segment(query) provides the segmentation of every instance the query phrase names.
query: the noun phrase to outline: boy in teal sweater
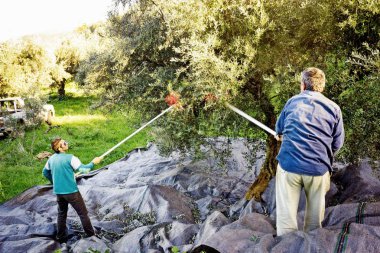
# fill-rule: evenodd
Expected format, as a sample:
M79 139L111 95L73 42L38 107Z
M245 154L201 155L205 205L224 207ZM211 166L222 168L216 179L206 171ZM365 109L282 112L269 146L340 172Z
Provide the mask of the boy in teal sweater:
M53 193L57 195L58 210L57 227L57 240L64 244L67 240L66 221L67 217L68 205L69 204L73 207L79 216L84 230L88 236L93 236L95 233L90 220L88 214L85 204L76 184L74 171L78 171L82 173L87 173L97 164L101 162L102 158L98 157L94 158L89 164L83 165L78 158L70 154L65 154L69 147L68 143L60 138L56 138L51 144L53 150L56 153L49 158L43 170L43 174L53 185Z

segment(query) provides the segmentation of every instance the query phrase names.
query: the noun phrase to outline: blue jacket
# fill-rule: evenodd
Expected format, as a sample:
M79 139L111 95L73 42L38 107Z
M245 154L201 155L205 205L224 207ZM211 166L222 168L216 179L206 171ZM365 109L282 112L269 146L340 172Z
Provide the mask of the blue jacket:
M334 154L342 147L344 140L344 132L342 116L339 106L318 92L310 91L304 91L288 100L279 117L276 124L276 133L284 136L277 159L284 170L294 173L315 176L322 175L331 170L333 161Z
M78 189L75 178L74 170L79 170L79 172L87 172L95 166L92 162L86 165L82 164L79 159L71 154L61 153L56 153L49 158L43 170L43 174L53 185L53 194L68 194L78 192Z

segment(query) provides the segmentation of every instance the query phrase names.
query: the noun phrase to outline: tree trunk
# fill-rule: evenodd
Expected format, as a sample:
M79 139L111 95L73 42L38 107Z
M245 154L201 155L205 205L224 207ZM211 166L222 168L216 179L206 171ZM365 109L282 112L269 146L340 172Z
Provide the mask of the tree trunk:
M268 185L270 180L275 176L276 172L277 163L276 158L280 145L277 141L273 136L268 136L266 143L266 158L264 163L257 178L256 179L249 188L245 196L246 200L250 200L253 198L258 201L261 201L261 196L266 189Z
M64 79L58 83L58 94L59 100L63 100L65 97L65 87L66 79Z
M268 185L270 180L275 176L276 172L277 162L276 157L280 148L281 143L276 140L273 136L268 134L266 142L266 158L258 176L248 190L245 196L246 200L250 200L253 198L258 201L261 201L261 196L266 189ZM274 129L277 118L276 117L273 106L268 99L263 98L262 100L261 107L264 112L266 116L265 124L271 128Z

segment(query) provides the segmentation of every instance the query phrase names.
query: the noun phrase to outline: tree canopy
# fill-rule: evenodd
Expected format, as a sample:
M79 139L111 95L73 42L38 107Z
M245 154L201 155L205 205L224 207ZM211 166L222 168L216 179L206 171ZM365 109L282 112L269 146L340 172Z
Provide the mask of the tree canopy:
M15 96L13 95L23 96L27 95L32 97L41 95L40 90L44 87L46 88L51 83L50 68L51 63L44 48L28 40L17 44L5 43L0 44L0 96Z
M77 29L94 46L88 47L84 56L78 58L74 48L68 44L64 45L56 52L57 66L53 72L53 78L58 84L74 75L83 86L100 95L103 105L112 106L124 104L143 112L148 119L165 108L164 97L171 92L177 92L180 96L180 106L154 129L156 140L162 151L183 150L197 154L201 145L208 145L208 137L219 136L257 138L265 138L267 142L267 157L258 181L253 186L248 197L259 197L271 177L275 175L276 157L279 145L274 139L226 108L224 102L230 102L274 129L277 116L288 99L299 92L300 72L307 67L315 66L325 71L327 79L325 95L341 106L346 130L346 143L338 158L348 162L356 162L365 157L380 159L380 129L379 124L380 110L378 99L379 89L380 3L375 0L312 0L308 1L274 0L200 0L179 1L175 0L116 0L114 9L106 23ZM42 69L42 53L37 47L7 55L4 43L1 48L0 75L0 86L3 94L12 92L9 84L18 82L13 72L8 71L8 65L12 64L26 73L22 82L33 83L47 75L34 76L35 65Z
M287 99L299 92L299 73L307 67L314 66L325 70L327 78L326 95L342 106L347 135L345 148L340 155L341 159L353 162L367 156L378 159L379 137L380 130L378 126L379 108L377 99L379 74L379 17L380 7L378 1L333 1L329 0L295 1L225 0L201 1L135 1L119 0L114 15L110 17L109 35L113 40L113 47L95 60L90 56L92 68L86 68L86 78L81 79L84 83L104 90L104 98L138 107L149 115L153 115L165 107L163 100L167 93L174 90L181 95L182 110L177 111L156 130L157 141L163 150L180 149L195 151L201 144L206 145L208 136L228 136L265 137L262 132L227 110L224 106L225 101L231 102L273 128L278 114ZM275 158L279 145L269 136L267 140L268 152L263 176L267 182L275 173ZM120 7L124 7L125 13L120 15ZM255 196L261 191L256 189Z

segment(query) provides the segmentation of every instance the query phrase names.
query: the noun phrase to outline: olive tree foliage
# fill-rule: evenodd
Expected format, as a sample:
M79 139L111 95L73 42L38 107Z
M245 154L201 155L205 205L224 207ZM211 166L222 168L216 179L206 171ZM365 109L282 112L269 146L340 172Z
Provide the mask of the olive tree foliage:
M52 68L51 75L53 79L52 87L57 87L59 99L65 99L65 90L66 82L71 79L75 76L78 70L81 55L80 54L80 49L69 40L64 40L61 44L55 51L56 64Z
M112 46L102 52L89 57L81 75L83 84L102 90L104 100L114 103L126 103L137 108L149 117L155 115L166 106L162 100L171 90L181 94L180 106L160 123L155 131L156 140L164 151L179 149L197 153L201 145L208 145L209 136L227 136L264 137L267 141L267 156L260 175L247 194L247 199L259 197L275 174L276 162L275 158L280 145L274 139L226 108L224 103L229 102L250 114L273 129L277 116L287 99L299 92L299 73L306 67L315 66L325 70L327 75L326 95L341 104L347 124L347 142L354 144L357 137L355 129L362 120L369 119L359 112L367 101L356 98L357 103L353 106L348 101L357 95L359 85L366 92L364 84L376 79L376 73L358 65L376 65L376 53L368 54L363 46L364 41L374 50L378 49L379 28L379 7L376 1L338 1L326 0L296 1L224 0L202 1L160 1L142 0L138 1L118 0L116 4L115 14L111 15L109 31ZM365 153L351 150L360 148L353 146L343 152L344 157L353 161ZM379 140L368 143L371 150L376 150ZM377 103L373 96L367 94L372 103ZM364 54L365 58L360 59L355 56ZM120 9L124 5L124 13L120 15ZM376 92L376 85L368 87ZM349 114L354 107L357 114ZM366 152L371 155L377 152ZM377 109L372 108L375 115Z
M379 99L380 89L380 56L379 52L380 46L379 44L376 49L370 49L370 53L369 56L356 55L354 54L351 62L364 70L366 74L363 79L359 80L342 95L346 102L354 105L352 107L355 112L354 117L350 117L348 122L350 127L348 134L348 146L353 147L362 147L359 149L353 149L351 153L351 160L359 158L364 156L368 156L376 159L380 159L380 105Z
M27 40L19 43L7 43L7 42L0 44L0 97L10 96L37 97L41 95L41 90L48 87L51 82L50 71L51 61L47 55L47 52L41 46L37 45L32 42Z
M172 45L165 46L166 34L167 27L162 20L162 15L156 10L142 10L137 6L133 6L130 11L121 16L112 16L110 20L111 24L108 31L109 35L113 40L103 39L98 49L90 54L86 61L81 62L81 67L77 76L77 80L89 87L98 89L103 96L103 104L124 102L123 103L136 104L148 98L156 99L164 94L158 94L165 90L168 81L176 79L175 72L178 67L176 63L171 61L172 56L175 54ZM155 110L163 109L163 105ZM155 104L150 107L155 109ZM150 103L144 103L145 106Z
M343 90L338 94L336 99L342 108L346 134L345 143L343 150L340 155L344 159L351 162L357 162L364 158L369 157L376 160L380 159L380 104L379 100L380 88L380 65L379 44L374 48L369 47L368 44L364 44L365 49L360 52L353 52L350 58L345 62L340 62L340 66L332 71L332 75L335 80L336 89Z
M339 29L339 39L336 44L337 49L329 53L326 63L326 73L328 81L326 94L340 105L342 109L346 135L345 144L339 156L348 162L357 162L366 157L378 160L380 159L380 154L379 150L380 144L380 129L379 125L380 105L378 97L379 91L379 73L380 61L379 57L380 41L380 2L371 0L359 0L355 1L340 1L336 17Z

